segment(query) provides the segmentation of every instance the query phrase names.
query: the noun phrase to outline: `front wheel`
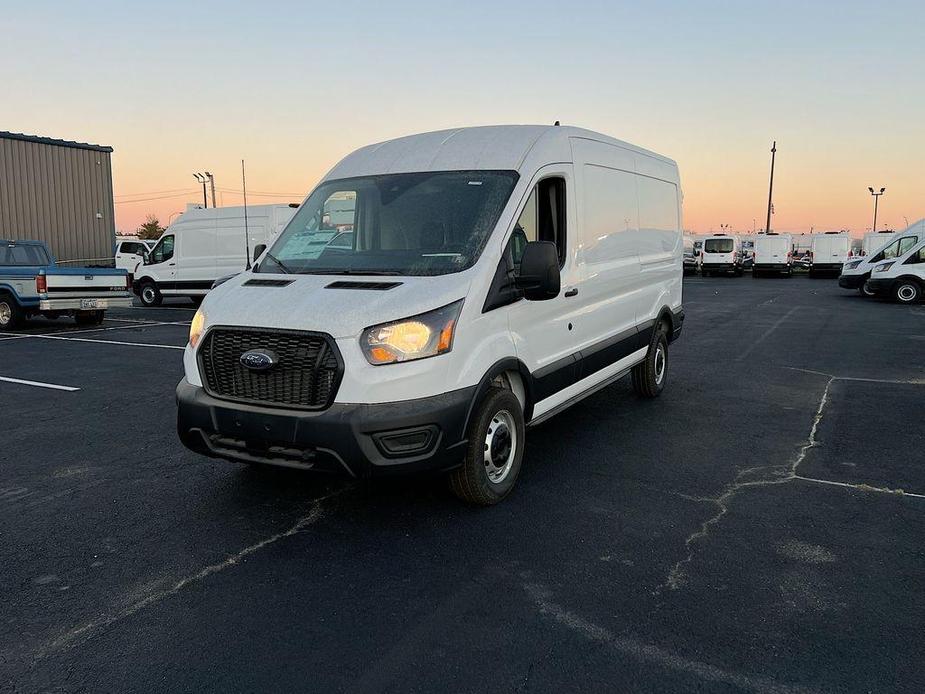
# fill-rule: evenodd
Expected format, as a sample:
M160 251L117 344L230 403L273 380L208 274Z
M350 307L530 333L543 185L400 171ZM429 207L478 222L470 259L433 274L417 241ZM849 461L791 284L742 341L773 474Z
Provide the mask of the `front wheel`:
M471 504L485 506L496 504L507 496L513 488L521 467L525 437L525 428L522 409L519 400L511 391L500 388L492 388L474 413L468 431L468 444L463 465L449 474L449 485L452 492L460 499Z
M871 298L875 296L874 292L870 290L867 284L867 280L865 279L862 284L858 287L858 291L860 295L864 297Z
M139 297L143 305L147 307L159 306L162 302L162 296L155 283L149 280L145 280L141 285L139 289Z
M915 303L921 298L922 292L920 285L913 280L901 280L894 285L893 294L895 301L902 304L911 304Z
M634 390L639 397L654 398L661 394L665 386L668 375L668 345L667 336L668 330L665 322L659 322L651 339L645 360L632 368L632 381Z

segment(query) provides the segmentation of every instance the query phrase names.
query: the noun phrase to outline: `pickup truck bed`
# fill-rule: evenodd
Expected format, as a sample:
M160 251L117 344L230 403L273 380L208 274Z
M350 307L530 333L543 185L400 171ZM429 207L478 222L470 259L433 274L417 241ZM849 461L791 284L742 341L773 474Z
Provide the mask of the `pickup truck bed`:
M74 316L79 324L102 323L105 309L131 306L131 277L123 270L104 268L57 268L48 249L39 241L0 241L0 330L15 328L23 319L40 314L53 319L63 315Z

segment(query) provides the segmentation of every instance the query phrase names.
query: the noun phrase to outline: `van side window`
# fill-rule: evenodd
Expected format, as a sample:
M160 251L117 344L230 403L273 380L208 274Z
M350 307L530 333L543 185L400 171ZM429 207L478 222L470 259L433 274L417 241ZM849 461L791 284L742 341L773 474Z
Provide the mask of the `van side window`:
M911 236L909 237L904 237L899 240L899 249L897 255L901 256L910 250L918 241L917 237Z
M916 252L912 254L903 264L918 264L925 263L925 245Z
M509 244L509 248L515 267L519 266L526 244L532 241L550 241L556 244L561 266L565 262L566 248L565 181L561 178L553 177L541 180L534 188L516 224Z
M151 263L155 264L167 261L173 257L174 249L174 235L169 235L163 237L151 253Z

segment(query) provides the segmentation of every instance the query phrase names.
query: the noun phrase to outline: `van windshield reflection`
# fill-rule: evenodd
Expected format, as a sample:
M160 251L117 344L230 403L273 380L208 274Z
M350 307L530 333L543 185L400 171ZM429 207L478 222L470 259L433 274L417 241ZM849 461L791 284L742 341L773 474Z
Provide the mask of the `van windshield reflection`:
M311 274L375 275L437 275L458 272L471 266L477 259L496 224L517 180L517 173L510 171L453 171L381 175L329 181L316 189L273 244L257 271Z

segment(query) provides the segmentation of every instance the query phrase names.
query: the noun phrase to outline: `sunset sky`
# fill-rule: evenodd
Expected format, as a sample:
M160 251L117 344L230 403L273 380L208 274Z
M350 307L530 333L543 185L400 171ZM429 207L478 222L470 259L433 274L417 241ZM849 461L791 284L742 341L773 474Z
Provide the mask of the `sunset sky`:
M900 228L925 215L925 4L921 2L531 2L365 2L345 0L336 3L172 2L16 3L3 9L1 129L112 145L117 229L131 231L151 212L163 221L201 197L191 172L212 170L224 205L240 203L240 159L247 159L249 203L298 201L339 158L361 145L411 133L465 125L561 122L593 129L670 156L679 162L685 196L684 227L703 233L727 223L740 232L765 225L770 142L778 140L774 227L782 232L848 228L858 235L871 225L872 203L867 186L886 187L877 224Z

